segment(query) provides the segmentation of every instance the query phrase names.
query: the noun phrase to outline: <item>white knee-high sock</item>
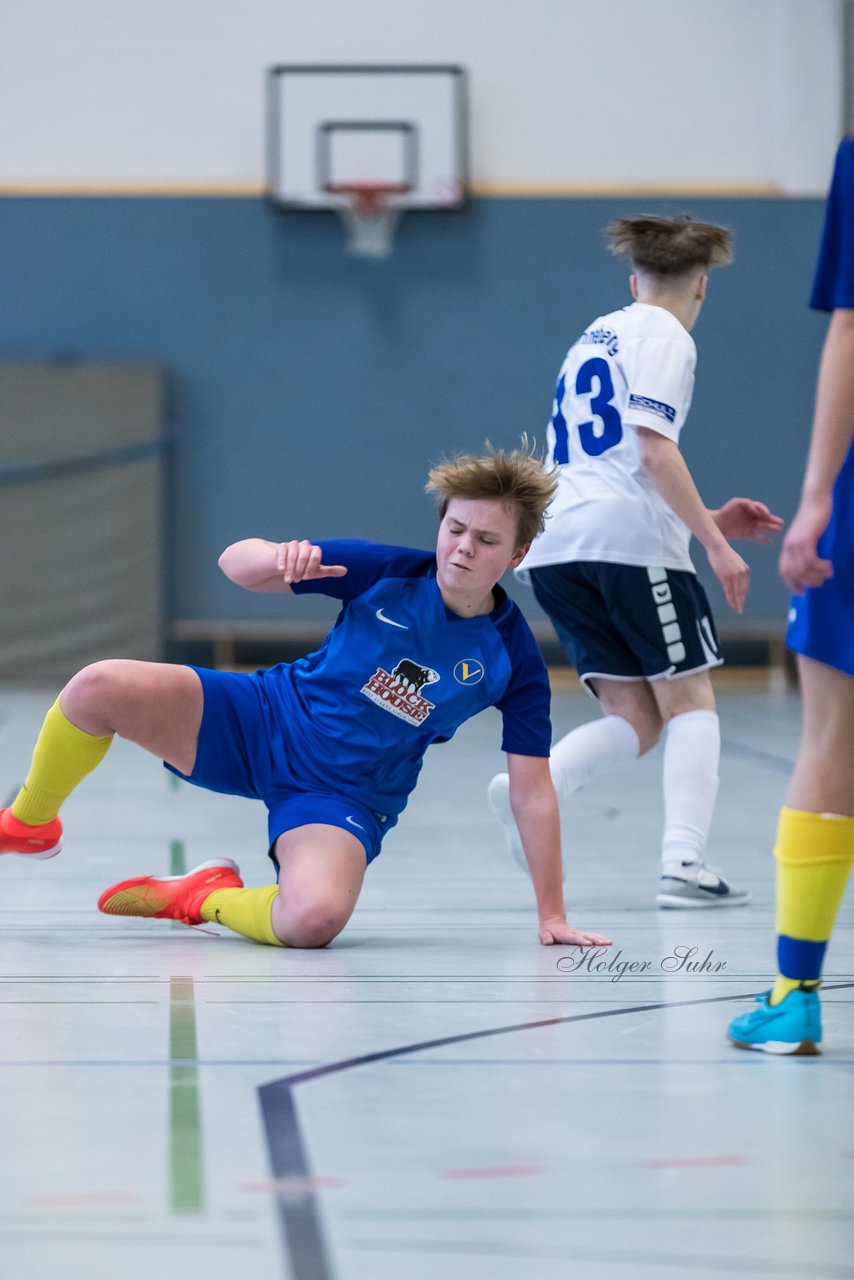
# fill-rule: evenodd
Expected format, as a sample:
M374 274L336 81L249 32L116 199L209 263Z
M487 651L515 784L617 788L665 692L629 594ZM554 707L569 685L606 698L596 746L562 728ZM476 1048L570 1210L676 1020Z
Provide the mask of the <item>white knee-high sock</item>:
M703 861L718 788L718 769L720 754L720 731L718 714L708 709L682 713L672 718L667 726L664 750L663 779L665 821L662 845L662 863L697 863Z
M621 716L609 715L597 721L592 721L573 730L553 746L550 756L550 772L558 796L569 796L599 775L626 761L636 759L640 752L639 738L633 726Z

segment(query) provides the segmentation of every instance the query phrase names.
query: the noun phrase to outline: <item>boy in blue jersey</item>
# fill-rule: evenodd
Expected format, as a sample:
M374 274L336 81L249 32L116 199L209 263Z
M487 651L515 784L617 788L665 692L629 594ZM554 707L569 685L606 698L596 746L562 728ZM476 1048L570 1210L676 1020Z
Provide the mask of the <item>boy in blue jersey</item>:
M558 810L548 766L550 735L548 674L527 624L497 582L506 570L520 564L554 494L554 480L526 450L458 457L431 470L428 488L439 500L441 517L436 553L351 541L277 543L253 537L226 548L219 565L230 579L247 590L286 593L321 592L342 601L339 617L318 653L250 675L120 659L95 663L72 678L46 718L25 784L10 808L0 811L0 851L44 859L60 851L62 801L102 758L116 732L159 756L172 771L205 789L258 798L268 807L269 853L279 870L279 884L247 890L231 860L213 860L180 877L135 877L102 893L98 907L108 914L172 918L191 925L216 920L242 935L272 945L323 947L343 929L356 904L366 869L408 801L429 744L448 741L463 722L490 705L501 709L513 807L531 870L538 908L541 944L610 945L607 939L568 926L563 901Z
M773 989L758 997L758 1008L732 1021L728 1036L737 1047L779 1054L817 1054L822 1035L818 990L826 951L854 858L854 138L852 134L840 144L827 205L823 238L810 305L831 314L819 371L812 434L799 507L783 545L779 571L794 594L786 643L797 655L803 710L802 739L785 806L781 809L775 851L777 863L777 956L779 973Z

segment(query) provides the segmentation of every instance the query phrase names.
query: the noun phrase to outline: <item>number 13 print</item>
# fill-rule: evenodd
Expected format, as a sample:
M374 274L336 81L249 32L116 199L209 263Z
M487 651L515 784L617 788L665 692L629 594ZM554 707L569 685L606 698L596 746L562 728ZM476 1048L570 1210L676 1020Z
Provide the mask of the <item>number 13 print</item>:
M589 455L597 457L620 442L623 434L621 416L613 403L614 389L608 362L600 357L593 357L583 364L576 375L575 390L579 396L590 395L589 408L594 419L577 424L582 449ZM557 384L552 422L555 434L554 461L559 464L569 463L569 442L568 427L562 408L566 387L566 375L562 374ZM601 425L598 432L596 419Z

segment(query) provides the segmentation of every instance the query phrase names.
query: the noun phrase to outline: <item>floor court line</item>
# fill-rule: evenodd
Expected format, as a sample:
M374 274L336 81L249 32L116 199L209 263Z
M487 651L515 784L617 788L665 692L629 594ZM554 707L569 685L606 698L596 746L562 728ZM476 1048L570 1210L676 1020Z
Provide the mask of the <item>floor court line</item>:
M470 1032L376 1052L310 1069L261 1086L258 1091L271 1171L274 1180L300 1179L306 1187L295 1206L293 1195L276 1194L277 1211L284 1254L289 1261L293 1280L334 1280L323 1235L318 1204L311 1182L314 1177L302 1138L294 1093L295 1087L358 1067L436 1048L512 1033L657 1010L682 1008L747 1000L755 993L729 995L623 1007ZM596 1251L582 1256L573 1251L573 1257L591 1260L623 1261L629 1259ZM771 1271L761 1262L751 1273L810 1275L805 1271ZM816 1269L811 1273L815 1277L850 1276L850 1272ZM565 1253L541 1252L523 1250L520 1256L565 1257ZM657 1255L653 1259L653 1265L682 1265ZM401 1252L413 1252L413 1245L400 1245ZM377 1246L385 1250L395 1247L386 1241ZM735 1269L750 1272L750 1266ZM842 987L853 987L854 983L843 983ZM814 1063L822 1059L802 1059ZM691 1268L699 1261L693 1257Z
M760 1067L767 1061L759 1054L733 1053L723 1058L640 1058L636 1059L612 1058L570 1058L564 1059L492 1058L480 1059L460 1058L423 1060L403 1058L387 1062L388 1067L494 1067L523 1066L527 1068L604 1066L617 1067L705 1066ZM248 1059L213 1060L195 1059L129 1060L25 1060L0 1063L0 1070L66 1069L71 1068L161 1069L187 1065L189 1061L199 1068L243 1068L303 1066L312 1069L323 1065L319 1062L305 1062L288 1060ZM821 1055L822 1068L854 1065L854 1058ZM796 1070L818 1069L818 1061L805 1057L802 1063L799 1058Z
M183 840L173 838L170 842L170 875L177 876L187 874L185 844Z
M432 1057L428 1060L403 1057L387 1062L387 1066L416 1066L421 1069L437 1066L522 1066L536 1068L548 1066L662 1066L759 1066L768 1061L759 1053L731 1053L726 1057L537 1057ZM219 1066L241 1070L250 1066L303 1066L310 1069L323 1065L320 1061L293 1061L286 1059L256 1059L252 1056L226 1060L214 1059L189 1059L165 1057L165 1059L126 1061L106 1059L99 1061L48 1059L14 1062L0 1062L0 1071L8 1071L83 1068L154 1068L158 1070L191 1064L206 1068ZM834 1066L854 1066L854 1057L833 1057L821 1054L823 1068ZM818 1064L812 1059L799 1060L794 1067L800 1071L816 1070Z
M134 952L131 964L161 963L159 956L146 959L142 939L153 944L152 951L157 951L157 939L168 944L168 960L160 974L142 976L108 977L101 975L68 978L68 966L62 974L42 975L41 982L79 982L79 983L91 982L93 985L106 982L128 984L128 1004L142 1003L141 1000L132 1000L141 990L145 995L158 995L162 1004L161 986L169 980L164 974L186 974L203 965L211 976L194 975L196 1013L200 1024L198 1025L199 1038L204 1040L207 1022L202 1019L205 1004L215 1006L207 1014L211 1028L220 1026L216 1020L222 1016L240 1018L240 1010L251 1003L258 1006L257 1014L253 1008L245 1011L246 1026L254 1025L256 1021L263 1027L265 1015L271 1024L292 1017L295 1019L295 1026L307 1026L312 1037L314 1027L324 1028L322 1009L319 1008L316 1019L310 1019L299 1008L301 1001L288 1001L288 1000L250 1000L254 993L260 996L286 995L290 990L296 997L311 990L316 993L318 1002L331 1004L327 1016L331 1021L341 1018L341 1004L352 1003L342 999L350 988L355 996L364 996L365 989L383 989L385 983L390 987L392 996L402 992L406 985L414 998L410 1003L414 1006L413 1018L408 1021L410 1027L424 1024L417 1008L419 1003L424 1005L423 1021L433 1017L439 1020L430 1029L443 1029L444 1016L440 1012L431 1012L434 1004L439 1003L429 998L438 992L452 990L454 985L476 998L476 992L483 990L485 995L489 993L484 984L494 982L499 986L496 995L507 994L512 990L528 990L533 998L527 1003L527 1010L513 1010L512 1005L506 1010L530 1018L532 1015L542 1017L545 1025L554 1025L555 1021L550 1015L561 1011L554 1008L555 997L564 992L574 1016L582 1017L597 1010L605 1016L619 1016L622 1008L632 1000L643 1001L645 1007L665 993L669 1001L665 1008L675 1007L678 1004L691 1004L708 1002L704 999L696 1002L693 997L699 993L693 979L686 979L682 986L677 978L647 992L643 983L666 981L658 975L651 975L649 978L635 975L631 988L628 981L613 985L611 978L585 974L584 981L577 984L563 975L518 972L526 967L518 962L518 941L524 934L527 937L531 926L525 922L527 914L512 905L510 890L526 883L521 872L516 872L511 866L504 870L501 866L486 861L486 854L481 858L486 872L495 877L491 901L477 903L471 907L455 905L443 900L443 890L434 890L432 879L419 875L417 859L412 858L413 879L407 883L410 892L426 888L426 900L430 905L419 912L419 919L414 918L415 912L401 906L396 871L390 876L391 892L386 892L385 898L377 894L379 907L365 905L364 914L351 924L340 948L337 964L334 949L329 959L338 972L330 975L325 962L312 966L316 970L328 970L314 973L279 973L271 977L268 974L236 973L234 970L242 962L237 948L230 948L228 945L221 945L209 954L213 958L207 963L203 952L191 951L200 939L194 939L177 925L159 924L151 928L149 922L141 922L135 929L126 929L128 921L119 923L113 930L106 921L107 928L102 928L95 937L98 946L105 942L114 948L128 939ZM524 1051L530 1047L533 1051L538 1044L542 1043L543 1035L516 1042L515 1047L523 1052L517 1056L486 1059L469 1054L458 1058L441 1058L442 1050L423 1051L420 1046L404 1046L398 1051L399 1056L383 1060L366 1054L363 1059L348 1059L352 1066L371 1058L379 1066L408 1068L418 1074L407 1078L395 1078L389 1086L398 1085L398 1091L421 1097L421 1078L426 1086L439 1090L445 1088L445 1080L452 1088L455 1074L459 1078L463 1097L472 1086L479 1071L483 1073L487 1089L495 1081L501 1078L500 1071L490 1072L490 1066L503 1069L522 1068L529 1076L532 1087L549 1089L549 1081L555 1078L551 1073L567 1072L573 1085L576 1080L583 1080L586 1073L592 1077L600 1068L605 1079L604 1088L618 1091L627 1083L627 1077L634 1071L639 1075L639 1087L647 1091L648 1097L655 1097L656 1074L662 1067L674 1067L681 1072L684 1069L686 1075L692 1073L692 1069L701 1068L696 1073L698 1081L713 1079L720 1066L753 1068L768 1073L767 1076L735 1076L732 1072L722 1073L721 1090L731 1089L750 1099L751 1094L765 1093L765 1080L774 1077L780 1080L804 1081L804 1091L813 1089L813 1081L817 1081L817 1076L805 1077L799 1072L800 1063L791 1063L781 1068L774 1063L769 1063L764 1055L726 1050L723 1036L724 1020L721 1019L719 1044L710 1045L714 1057L703 1059L695 1056L673 1057L669 1052L666 1057L661 1056L662 1050L670 1049L668 1040L657 1037L637 1041L630 1046L642 1051L645 1046L656 1055L656 1058L617 1059L593 1056L586 1058L560 1058L556 1056L553 1059L525 1058ZM264 1050L299 1047L300 1041L282 1038L275 1044L256 1043L251 1038L243 1043L233 1035L231 1041L222 1044L223 1049L262 1050L262 1053L254 1057L243 1056L243 1053L227 1059L159 1057L157 1061L130 1058L110 1062L85 1059L74 1060L67 1056L51 1062L0 1063L14 1070L23 1065L26 1071L34 1067L85 1067L89 1066L103 1069L97 1074L88 1076L90 1089L109 1088L107 1081L110 1067L116 1069L116 1079L119 1078L119 1070L124 1067L124 1087L135 1090L143 1082L157 1081L157 1076L139 1076L139 1068L154 1068L161 1073L159 1079L167 1084L172 1066L191 1066L198 1070L203 1102L202 1118L207 1132L222 1096L229 1093L233 1085L249 1097L243 1100L251 1105L255 1095L257 1082L279 1077L290 1080L292 1077L302 1077L305 1084L312 1079L322 1079L322 1072L335 1065L329 1061L343 1049L357 1051L372 1045L393 1043L400 1034L397 1010L393 1007L398 1002L392 1000L367 1002L379 1008L375 1015L368 1008L363 1014L361 1010L363 1002L354 1000L353 1023L348 1023L343 1036L303 1041L303 1047L321 1050L322 1055L310 1059L287 1058L284 1055L270 1057ZM356 1266L357 1258L354 1255L357 1248L361 1256L357 1262L361 1268L368 1268L366 1274L376 1274L378 1277L407 1272L411 1262L414 1263L413 1254L408 1249L408 1241L402 1243L400 1252L395 1253L397 1245L386 1240L383 1257L379 1252L375 1259L365 1252L365 1239L370 1235L370 1227L364 1224L361 1230L354 1214L350 1221L346 1223L345 1235L338 1237L343 1218L347 1218L350 1200L344 1208L345 1193L342 1192L340 1202L333 1194L311 1187L321 1208L321 1225L327 1221L328 1212L330 1224L338 1223L335 1235L330 1237L327 1247L337 1252L327 1261L329 1268L340 1266L343 1280L346 1280L348 1268L347 1232L352 1236L358 1235L360 1238L350 1256L350 1262L362 1274ZM764 787L767 792L773 791L772 801L780 784L784 770L789 770L791 763L767 753L768 758L765 755L754 755L749 759L742 753L740 741L735 743L734 755L745 758L744 768L739 768L738 761L731 758L729 772L734 776L736 785L748 792L746 813L751 817L759 804L754 792L755 787ZM408 975L400 969L415 968L420 962L423 974L439 964L429 933L440 930L452 946L464 930L467 933L476 931L475 946L462 949L466 962L473 962L467 972L445 972L426 977L413 973ZM752 993L770 985L768 972L763 972L760 961L757 972L748 972L750 962L757 963L755 949L741 948L740 973L715 975L715 985L712 988L718 999L735 1001L742 998L736 992L750 991ZM670 917L656 916L650 914L647 903L634 908L609 909L609 924L612 923L615 932L617 926L628 929L641 950L659 929L674 922ZM509 936L511 947L517 947L515 967L518 975L504 974L499 963L496 965L496 971L483 973L482 964L489 963L490 952L482 953L482 959L478 960L477 952L482 940L482 937L499 928ZM752 928L766 929L769 935L772 932L771 923L773 921L773 901L772 901L772 887L773 887L773 862L760 866L758 854L754 857L753 886L762 886L766 891L766 903L754 909L751 919ZM311 1142L311 1150L304 1152L304 1158L310 1163L314 1155L314 1163L320 1167L320 1150L325 1152L324 1164L329 1163L329 1149L323 1137L314 1151L314 1139L315 1106L308 1103L320 1104L321 1098L310 1093L303 1098L294 1090L296 1109L299 1110L306 1140ZM56 930L65 939L64 946L73 970L76 968L74 953L77 952L78 962L83 959L83 967L89 967L84 959L87 953L81 946L81 936L90 930L82 911L71 905L68 916L70 928ZM43 915L40 905L28 912L29 902L35 901L31 896L23 903L18 918L29 923L29 935L26 929L16 929L11 914L8 929L15 934L14 945L28 947L37 956L35 942L39 931L46 926L37 918ZM347 971L349 964L367 969L375 958L382 966L391 968L399 957L393 952L399 935L414 934L414 940L423 949L426 959L422 963L417 950L412 960L404 954L400 955L400 968L394 973L385 974L375 972L352 973ZM836 1017L839 1024L844 1016L839 1009L844 1000L846 1003L852 999L850 990L844 989L853 985L848 979L852 977L850 965L844 966L849 972L828 978L825 993L828 1003L837 1005ZM574 889L578 892L580 890L588 895L596 894L596 901L610 902L607 892L601 886L600 868L586 865L578 869ZM169 868L170 873L179 874L183 868L172 861L173 850L167 834L180 828L179 823L176 823L174 813L162 815L167 823L165 839L163 834L159 835L155 865ZM458 1247L451 1240L453 1229L443 1231L440 1226L436 1231L439 1246L447 1246L446 1257L437 1253L423 1265L429 1268L433 1264L437 1272L452 1274L457 1271L453 1259L447 1253ZM180 1244L188 1240L199 1241L207 1234L205 1219L186 1217L174 1220L171 1234L179 1244L178 1230L184 1233L180 1239ZM811 1071L823 1067L826 1072L831 1066L837 1066L837 1072L832 1075L839 1083L837 1089L844 1088L844 1082L838 1073L841 1070L849 1075L851 1071L850 1041L843 1046L850 1051L846 1058L834 1057L832 1051L815 1061L804 1059ZM744 929L745 919L733 912L728 920L727 913L714 916L714 931L729 944L737 933L749 932ZM447 1013L452 1025L477 1025L491 1019L492 1012L504 1013L497 1003L494 1011L491 1008L482 1010L482 1017L464 1008ZM419 826L417 821L412 827L412 845L418 848L432 837L439 818L431 809ZM159 1022L161 1030L153 1039L124 1042L115 1039L102 1042L106 1049L157 1049L162 1053L162 1022ZM213 830L213 822L201 827L194 835L187 857L194 863L207 856L204 852L196 858L195 851L201 848L201 843L211 837L225 841L228 834ZM360 1182L358 1199L372 1199L374 1204L388 1203L377 1189L381 1170L375 1170L365 1183ZM832 1216L832 1211L828 1211L826 1215L823 1215L820 1219L797 1213L797 1206L793 1206L793 1213L783 1212L776 1216L774 1222L801 1217L805 1224L812 1219L820 1223L848 1222L839 1216ZM212 1161L210 1170L205 1171L209 1178L208 1201L214 1203L223 1196L223 1188L218 1184L217 1175L220 1172L216 1161ZM473 895L478 876L460 866L459 891L465 900ZM486 1254L480 1265L473 1253L471 1259L467 1263L462 1250L459 1262L460 1271L466 1266L475 1267L477 1275L481 1275L481 1265L486 1275L497 1265L497 1259L490 1259ZM626 857L621 862L617 861L629 890L633 893L640 877ZM776 1253L776 1232L766 1233L766 1248L754 1239L755 1252L761 1256L760 1261L766 1261L767 1255ZM281 1268L282 1248L274 1231L272 1241L268 1232L267 1248L273 1250L266 1265ZM535 1243L557 1247L557 1241L562 1237L557 1225L554 1227L554 1235L545 1229L531 1236ZM613 1199L609 1192L600 1214L607 1214L608 1201L617 1206L610 1220L619 1221L622 1217L628 1222L633 1217L632 1208L621 1212L619 1199ZM25 893L24 875L21 874L21 860L6 859L12 865L8 869L14 873L11 880L16 892ZM378 1072L367 1073L364 1077L352 1078L361 1095L363 1080L369 1091L374 1083L387 1086L388 1076L380 1078ZM11 988L8 984L0 988L4 993L17 995L27 990L25 983L32 980L33 995L39 994L34 976L9 980L23 985ZM828 1156L834 1156L833 1170L842 1169L846 1162L835 1154L835 1131L828 1131L825 1142ZM634 1270L631 1266L617 1261L611 1273L605 1260L602 1270L610 1277L625 1274L629 1280ZM259 1161L257 1136L247 1146L247 1167ZM794 1250L796 1258L810 1253L806 1243L810 1236L806 1225L798 1249L793 1238ZM420 1184L411 1186L396 1202L405 1205L410 1195L417 1207ZM258 1194L262 1210L267 1215L271 1204L275 1205L271 1189ZM689 1209L669 1211L667 1197L661 1202L662 1217L688 1216ZM264 1015L262 1004L294 1004L292 1014L282 1009L281 1016L273 1009ZM610 1243L618 1242L604 1232L604 1239L588 1239L586 1242L601 1257L596 1247L600 1242L607 1250ZM759 844L750 841L751 829L739 834L741 842L748 849L765 845L760 839ZM625 1017L614 1028L647 1022L651 1016L642 1014L636 1020ZM676 1250L669 1257L676 1256L677 1263L662 1263L662 1272L677 1275L679 1255ZM83 873L95 886L95 875L94 873L95 846L88 852L91 864L89 871ZM485 1051L510 1048L513 1042L493 1041L484 1046ZM103 985L95 986L95 994L115 997L122 988L104 989ZM477 1247L480 1232L474 1229L464 1232L468 1239L465 1243ZM67 1055L69 1049L77 1049L77 1040L66 1040L55 1045ZM254 1268L255 1258L263 1259L263 1254L257 1252L258 1241L253 1239L254 1248L251 1257L246 1258L247 1265ZM609 1037L586 1037L578 1043L589 1048ZM33 1009L31 1018L54 1017L52 1009ZM459 835L460 853L467 852L468 837L465 830ZM239 1261L238 1251L226 1247L230 1267ZM697 1268L703 1270L699 1253L694 1261L694 1269L684 1268L686 1276L695 1274ZM537 1073L540 1077L535 1083L530 1068L536 1064L547 1069L545 1074ZM737 1218L737 1211L719 1214L714 1219L723 1225L728 1217ZM685 1026L688 1021L677 1014L674 1019L674 1032ZM238 1085L234 1071L255 1071ZM650 1208L637 1208L637 1199L634 1204L639 1219L650 1217ZM578 1214L578 1220L597 1215L597 1209L593 1207ZM93 1247L98 1247L105 1239L87 1231ZM556 1224L568 1216L566 1207L560 1210L551 1221ZM17 1089L17 1078L7 1073L0 1078ZM680 1240L685 1255L692 1254L692 1247L686 1237ZM703 918L702 922L692 919L691 926L702 925L701 933L713 922ZM626 1044L626 1039L603 1045L617 1053L620 1044ZM47 1073L46 1084L55 1088L59 1077ZM448 957L456 970L461 958L453 951ZM81 1042L79 1047L85 1055L97 1048ZM134 1230L130 1228L132 1233L148 1242L145 1229ZM762 1219L764 1210L752 1214L746 1221L758 1221ZM409 1158L405 1150L400 1154L404 1174ZM733 1189L729 1180L719 1183L725 1194ZM497 1240L497 1233L484 1228L484 1236L488 1239ZM631 1192L631 1177L628 1179L627 1193L631 1207L634 1198ZM502 1216L514 1216L503 1213L499 1208L490 1219L493 1222ZM749 1234L741 1259L751 1253ZM216 973L217 965L230 968L229 975ZM684 1044L684 1048L696 1054L699 1044ZM189 1253L183 1248L175 1251L189 1263ZM517 1263L519 1272L525 1274L529 1270L521 1260ZM70 985L64 988L70 996L81 990ZM626 1008L624 1013L639 1012L642 1005ZM785 1275L787 1272L775 1262L775 1274ZM560 1255L565 1265L572 1259L572 1253ZM602 827L604 843L614 838ZM836 1261L832 1253L822 1255L827 1263ZM433 1068L442 1068L446 1075L437 1078ZM587 810L584 811L585 820L592 829L592 821ZM366 1024L365 1030L354 1036L354 1027L357 1032L360 1023ZM52 1045L41 1043L38 1048L50 1052ZM366 957L362 960L359 958L359 949L368 945L364 955ZM130 874L138 868L130 865L128 870L116 874ZM465 1210L462 1215L476 1217L476 1211ZM521 1163L524 1161L525 1143L520 1146ZM654 1248L657 1242L655 1237L645 1239ZM152 1230L155 1234L160 1224L152 1220ZM809 1274L822 1275L818 1267L813 1268ZM515 954L510 949L507 956L512 964ZM471 968L481 969L481 975L472 975ZM642 1266L643 1259L633 1252L633 1258L638 1258L638 1266ZM505 899L508 905L495 907L494 904ZM499 958L503 963L505 956L503 951L496 951ZM698 1218L705 1211L692 1211L692 1216ZM740 1150L725 1143L723 1150ZM346 1093L347 1076L340 1077ZM761 747L762 738L757 734L753 738ZM519 1206L521 1220L528 1214ZM26 1218L19 1219L22 1228L28 1224ZM520 1247L524 1243L517 1238L513 1246ZM389 1005L388 1013L383 1013L382 1004ZM762 812L772 812L766 802ZM819 1229L830 1233L833 1230L832 1226ZM680 1041L677 1035L672 1038L676 1047ZM328 1001L322 998L327 994L336 998ZM732 739L741 737L740 733L728 735ZM382 1233L384 1227L377 1221L377 1229ZM464 1001L442 1001L441 1003L464 1003ZM196 795L187 788L191 801ZM78 1015L69 1010L68 1019ZM449 826L454 818L454 812L449 815ZM371 940L376 939L376 947L371 949ZM638 1233L638 1243L643 1243L642 1234ZM451 777L448 785L452 788L455 778ZM175 780L176 789L181 789L182 784ZM241 1024L237 1021L232 1025L239 1030ZM681 1149L678 1141L674 1144L677 1152ZM404 1226L395 1235L404 1235ZM90 828L94 830L94 819L90 819ZM420 992L428 998L419 1001ZM172 775L165 775L172 786ZM215 1211L209 1202L208 1213ZM508 1266L513 1274L512 1258ZM136 786L137 778L134 770L133 781ZM615 1066L621 1068L619 1073L614 1073ZM137 1071L137 1074L128 1076L127 1072ZM739 799L730 800L734 807ZM303 984L302 990L292 984ZM227 998L233 989L233 1000ZM30 1049L31 1054L37 1043L34 1042ZM477 1053L477 1046L472 1044L472 1050ZM165 1161L160 1166L166 1173ZM162 1187L162 1174L157 1186ZM347 947L351 938L355 945ZM215 1233L217 1224L211 1219ZM432 1158L431 1167L438 1167ZM730 1199L738 1200L738 1196L733 1194ZM47 866L59 866L60 863L47 864ZM191 822L183 816L181 822ZM60 910L56 911L56 917L60 919ZM263 1166L263 1146L260 1157ZM94 1001L93 1003L108 1003L108 1001ZM709 1208L708 1215L713 1216L713 1211ZM842 1228L837 1228L838 1239ZM744 774L744 780L735 775ZM584 995L584 987L587 988L587 998ZM718 1150L713 1144L709 1150ZM757 1274L766 1274L755 1268ZM705 1271L702 1280L708 1280ZM710 1020L716 1016L714 1013L709 1015ZM141 866L140 870L147 870L147 866ZM424 1227L434 1233L431 1226ZM676 1244L676 1241L667 1241L668 1244ZM188 824L187 833L193 829ZM130 852L125 861L130 862ZM465 1163L465 1159L460 1159L459 1164ZM713 1238L706 1242L713 1245ZM224 849L223 852L229 853L232 850ZM342 1250L339 1258L337 1248ZM471 918L480 915L480 920ZM243 1001L244 995L251 998ZM831 1077L826 1077L829 1086ZM831 1205L838 1202L830 1199ZM665 1015L657 1014L663 1020ZM109 1068L104 1075L103 1068ZM307 1105L303 1112L303 1102ZM553 1199L546 1203L556 1203ZM53 933L54 926L49 924ZM216 1040L209 1046L214 1047ZM727 994L725 988L733 994ZM628 1067L628 1071L622 1070L622 1068ZM437 1210L437 1216L443 1215ZM202 1074L205 1069L209 1074ZM207 1093L208 1087L210 1085L210 1093ZM150 982L150 986L145 985L146 982ZM654 1177L660 1177L659 1174L653 1175ZM85 844L85 830L84 830L84 844ZM747 964L744 964L744 960L747 960ZM46 1003L46 1002L34 1002L34 1003Z
M560 1209L519 1208L504 1205L496 1208L431 1209L417 1210L370 1209L342 1210L342 1218L358 1221L417 1221L498 1219L555 1221L576 1220L584 1222L591 1220L607 1221L659 1219L693 1221L739 1219L745 1221L788 1221L792 1219L811 1221L846 1222L854 1218L854 1212L849 1211L806 1208L798 1204L784 1209L716 1207L705 1209L687 1209L669 1206L659 1209L646 1206L639 1208L623 1207L612 1209L599 1209L588 1206L579 1211L563 1205Z
M352 1239L348 1242L351 1248L388 1252L412 1253L471 1254L546 1260L554 1259L567 1263L580 1262L625 1264L628 1278L638 1266L675 1268L685 1275L701 1269L706 1276L711 1269L726 1274L764 1275L794 1277L798 1280L851 1280L851 1269L845 1266L821 1264L814 1261L783 1260L748 1256L743 1258L634 1250L556 1249L531 1245L523 1246L487 1241L463 1241L411 1240L395 1242L384 1239Z
M173 1213L201 1215L205 1210L205 1192L202 1153L202 1133L198 1070L194 988L192 976L173 976L170 982L170 1087L169 1091L170 1179L170 1202Z

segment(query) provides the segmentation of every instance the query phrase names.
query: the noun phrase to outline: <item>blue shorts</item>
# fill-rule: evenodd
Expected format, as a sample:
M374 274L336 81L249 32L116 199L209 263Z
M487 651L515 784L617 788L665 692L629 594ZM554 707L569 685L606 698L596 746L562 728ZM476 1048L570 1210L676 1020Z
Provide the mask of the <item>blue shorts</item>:
M281 751L281 725L275 734L270 707L257 680L250 674L221 672L193 666L203 686L204 704L193 773L186 775L167 763L165 768L188 781L207 790L259 799L267 806L270 855L278 868L272 847L282 833L304 825L318 823L339 827L362 841L369 864L379 853L383 837L396 824L397 816L374 813L357 800L337 793L318 790L315 783L302 780L297 765Z
M854 446L852 446L834 490L834 507L831 522L818 544L818 555L833 562L834 576L818 587L809 589L801 596L792 598L786 644L792 651L854 676Z
M708 599L694 572L596 562L573 562L530 569L535 597L550 617L569 659L590 692L589 682L597 677L621 680L675 678L720 665L719 645Z
M854 676L854 582L837 559L834 563L834 576L819 587L808 589L804 595L792 597L786 640L787 647L794 652L835 668L850 676Z

